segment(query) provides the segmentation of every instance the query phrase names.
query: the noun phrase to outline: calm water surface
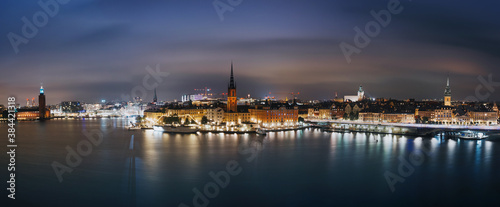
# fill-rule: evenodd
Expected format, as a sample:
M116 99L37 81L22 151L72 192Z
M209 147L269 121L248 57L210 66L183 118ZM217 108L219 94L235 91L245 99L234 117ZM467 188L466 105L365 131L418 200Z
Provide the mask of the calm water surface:
M99 120L52 120L44 123L34 122L22 122L17 124L17 182L16 203L6 199L7 191L3 191L3 206L178 206L182 203L193 207L194 189L204 192L204 187L215 182L209 173L224 171L228 163L238 163L239 174L231 176L225 188L208 188L213 197L195 201L213 206L500 206L500 139L492 138L480 141L464 141L355 133L339 134L310 130L270 133L267 137L251 134L215 134L181 135L164 134L151 131L126 131L123 127L128 121L119 119L103 119ZM93 147L89 155L82 157L81 164L72 168L72 173L64 173L60 183L52 166L55 161L66 165L67 148L77 149L78 144L87 139L82 130L103 133L103 143ZM7 180L7 149L3 147L4 151L0 161L2 179ZM393 193L384 175L391 174L400 178ZM4 123L0 127L4 146L6 145L6 127Z

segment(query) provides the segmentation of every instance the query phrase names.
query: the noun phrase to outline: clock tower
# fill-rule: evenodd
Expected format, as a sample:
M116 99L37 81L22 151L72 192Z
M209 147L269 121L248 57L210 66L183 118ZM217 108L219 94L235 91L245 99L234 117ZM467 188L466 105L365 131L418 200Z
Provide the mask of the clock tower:
M46 115L46 103L44 91L43 87L42 85L40 89L39 100L39 117L40 121L44 121L47 117L48 118Z

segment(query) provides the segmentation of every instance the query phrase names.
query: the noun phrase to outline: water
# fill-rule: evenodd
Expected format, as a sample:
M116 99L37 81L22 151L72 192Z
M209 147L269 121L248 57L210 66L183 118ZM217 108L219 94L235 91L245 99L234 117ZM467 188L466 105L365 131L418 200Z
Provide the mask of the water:
M211 187L208 192L210 196L204 195L206 200L196 200L209 206L496 206L500 201L500 142L494 138L480 141L445 140L359 133L340 134L309 130L271 133L265 138L259 135L214 134L184 135L161 134L151 131L127 131L122 128L128 121L119 119L104 119L100 120L52 120L44 123L34 122L22 122L17 124L16 202L5 199L8 191L4 191L2 206L178 206L182 203L193 207L194 187L203 193L205 185ZM103 141L91 151L71 173L64 173L60 183L52 166L53 161L66 165L67 147L77 150L78 144L87 139L82 130L96 130L103 134ZM225 188L217 187L218 191L214 188L215 182L209 173L227 172L227 164L239 163L234 169L240 174L229 175L229 180L220 179ZM401 178L392 192L384 175L389 172ZM411 170L404 168L403 173L398 172L398 167L408 160ZM6 154L2 153L0 166L6 166L8 162ZM8 175L5 167L1 167L0 174L5 181ZM4 138L7 127L4 123L0 128ZM134 150L130 150L132 134Z

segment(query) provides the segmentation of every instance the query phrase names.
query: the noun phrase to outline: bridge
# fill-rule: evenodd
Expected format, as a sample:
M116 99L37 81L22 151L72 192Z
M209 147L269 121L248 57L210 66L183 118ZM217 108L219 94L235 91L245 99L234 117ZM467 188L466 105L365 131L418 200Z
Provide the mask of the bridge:
M490 126L478 126L456 125L419 124L403 123L366 122L356 121L323 120L315 119L306 119L306 121L313 123L327 131L346 132L363 132L392 134L416 136L431 136L440 135L446 137L453 137L458 132L467 131L478 132L482 132L487 134L491 134L495 133L500 134L500 125Z

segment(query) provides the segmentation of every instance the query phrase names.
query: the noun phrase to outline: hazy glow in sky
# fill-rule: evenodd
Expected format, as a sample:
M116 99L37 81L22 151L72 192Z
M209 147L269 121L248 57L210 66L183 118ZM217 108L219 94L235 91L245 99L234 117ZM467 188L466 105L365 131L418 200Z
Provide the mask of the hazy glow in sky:
M340 42L353 42L354 26L362 27L373 18L369 11L386 9L388 0L341 1L325 0L245 0L232 11L224 13L224 21L220 20L210 0L115 1L75 0L59 7L59 12L49 20L27 44L21 44L17 55L6 36L9 32L22 35L23 17L30 19L41 9L36 1L5 0L0 10L1 27L0 32L0 66L1 70L0 91L1 104L5 104L8 95L14 95L21 101L36 96L43 81L48 103L53 104L66 100L97 102L102 99L119 100L122 94L129 94L134 87L141 84L148 72L144 68L159 64L162 70L170 73L158 86L158 96L160 100L180 99L181 95L206 86L220 93L225 92L229 78L230 62L234 61L235 73L239 96L263 97L271 91L277 95L300 91L303 99L331 99L337 91L341 95L355 94L359 85L363 85L368 96L376 97L413 98L442 98L447 74L450 73L454 100L475 95L475 88L481 83L476 77L492 74L494 80L500 80L498 69L500 62L500 18L498 1L476 2L443 0L438 2L427 0L412 1L400 0L404 10L392 19L391 23L359 54L353 55L351 64L347 63L339 47ZM499 100L500 93L493 92L489 100ZM154 92L150 91L144 99L151 100Z

